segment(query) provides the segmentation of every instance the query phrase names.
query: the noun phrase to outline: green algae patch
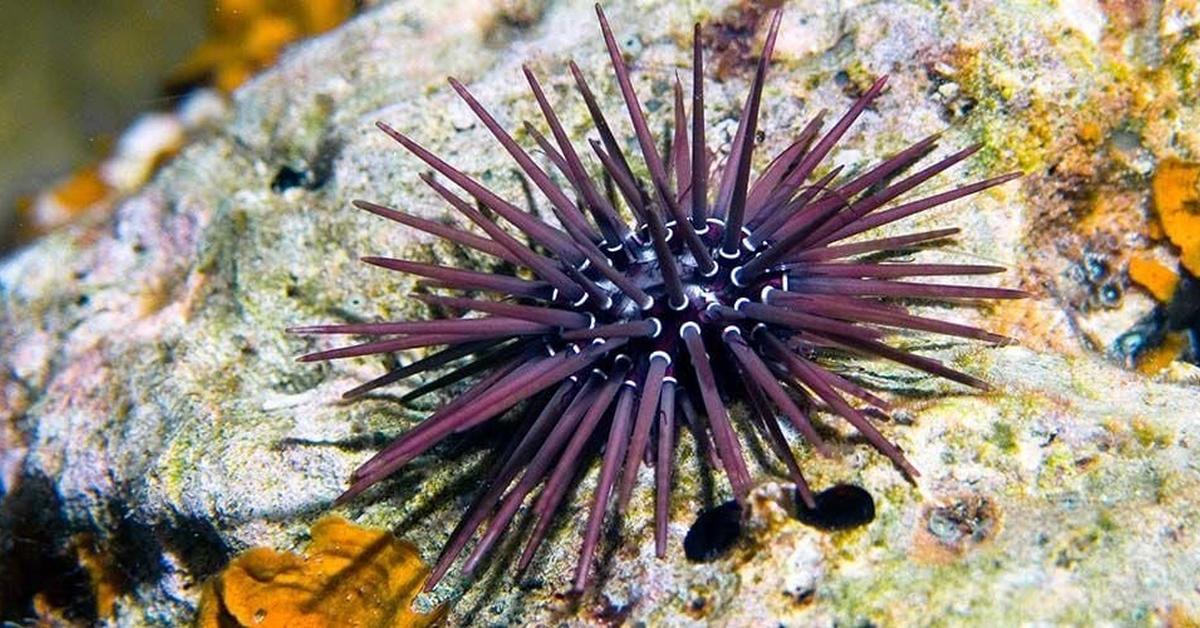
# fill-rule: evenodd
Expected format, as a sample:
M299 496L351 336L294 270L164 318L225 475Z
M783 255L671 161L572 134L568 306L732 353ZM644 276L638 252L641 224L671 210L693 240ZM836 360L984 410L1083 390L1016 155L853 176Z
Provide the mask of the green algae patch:
M1006 454L1011 454L1016 452L1018 447L1018 442L1014 428L1009 424L997 421L992 423L991 428L991 434L987 440Z

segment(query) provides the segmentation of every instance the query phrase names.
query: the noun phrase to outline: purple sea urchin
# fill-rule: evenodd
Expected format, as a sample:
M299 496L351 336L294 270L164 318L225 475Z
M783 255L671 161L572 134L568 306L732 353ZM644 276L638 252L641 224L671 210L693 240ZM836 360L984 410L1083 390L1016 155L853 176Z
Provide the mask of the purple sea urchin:
M908 329L1000 342L1005 338L977 328L913 315L893 299L1019 298L1025 293L1007 289L901 281L907 277L986 274L1003 270L993 266L880 262L876 256L953 236L955 228L844 242L862 233L1014 179L1009 174L901 203L893 201L976 152L969 147L906 175L936 145L937 135L918 142L863 172L842 179L842 168L822 166L833 147L885 87L880 77L827 132L819 113L754 180L750 177L761 95L780 20L775 13L726 164L711 169L705 136L702 50L696 25L690 122L680 81L674 86L674 123L668 155L660 154L605 16L596 6L603 36L650 181L637 177L578 66L569 65L600 139L590 145L616 192L605 195L576 151L531 70L524 72L552 135L548 138L529 125L529 132L574 194L567 194L458 82L450 84L548 200L561 229L522 210L383 122L377 126L480 205L481 209L427 174L421 178L441 197L485 232L483 236L361 200L355 206L524 268L532 279L387 258L364 258L367 263L423 277L428 287L501 295L497 300L459 296L417 295L428 304L483 315L441 320L320 325L296 328L299 333L364 335L374 340L302 356L308 362L440 346L446 347L347 392L349 398L411 376L453 366L450 371L406 395L411 397L473 379L463 392L357 469L341 503L359 494L449 436L498 418L525 401L523 416L481 490L448 541L426 586L433 587L479 532L462 570L469 574L487 556L531 493L533 524L517 568L529 565L571 483L593 451L602 453L600 472L585 529L574 585L585 588L604 518L613 500L618 511L626 508L642 464L654 460L656 550L663 556L677 424L689 428L727 478L738 501L744 499L753 484L728 406L736 398L749 406L747 429L759 430L786 467L801 499L811 508L816 504L772 405L818 453L830 454L810 416L819 406L844 419L910 478L918 472L849 397L884 411L888 403L818 361L828 347L878 357L977 388L984 382L925 357L887 346L882 328ZM529 238L526 245L481 210L489 210ZM616 193L635 222L623 219Z

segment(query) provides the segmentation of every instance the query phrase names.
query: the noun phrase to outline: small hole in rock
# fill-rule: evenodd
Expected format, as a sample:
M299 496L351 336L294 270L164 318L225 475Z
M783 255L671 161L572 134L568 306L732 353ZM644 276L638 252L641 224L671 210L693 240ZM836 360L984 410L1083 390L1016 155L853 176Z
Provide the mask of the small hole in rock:
M972 545L980 543L992 535L997 525L998 512L994 504L984 496L976 495L966 495L945 504L930 509L927 516L926 528L932 536L945 546L961 551Z
M1084 260L1084 266L1088 280L1092 282L1099 282L1109 275L1109 267L1103 257L1095 254L1087 254Z
M1100 295L1102 302L1106 305L1113 305L1117 304L1121 296L1119 288L1115 285L1109 284L1102 287L1100 291Z
M685 557L694 562L706 562L718 558L724 554L734 545L741 533L741 506L733 499L718 506L701 512L689 530L684 540Z
M856 485L838 484L813 496L817 507L811 510L798 499L797 519L809 525L826 530L843 530L858 527L871 522L875 515L875 508L872 496L864 489Z
M278 194L290 189L297 187L307 187L311 181L308 172L297 170L289 166L283 166L279 170L270 185L271 189Z

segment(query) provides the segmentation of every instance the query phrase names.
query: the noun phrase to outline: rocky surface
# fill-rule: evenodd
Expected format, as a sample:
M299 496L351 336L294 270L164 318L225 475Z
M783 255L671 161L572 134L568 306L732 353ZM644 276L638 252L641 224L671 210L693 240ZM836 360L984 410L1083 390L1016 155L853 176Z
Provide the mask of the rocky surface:
M813 485L858 484L874 495L876 518L867 526L833 533L791 518L788 491L764 468L738 544L713 562L689 563L680 546L698 510L727 499L726 486L706 482L684 444L667 560L654 559L644 495L603 552L601 585L580 601L563 596L579 538L573 506L526 578L514 585L502 559L471 587L451 579L418 605L449 601L451 622L817 624L1187 622L1200 617L1200 485L1197 369L1180 361L1154 379L1122 368L1104 352L1108 342L1150 303L1132 288L1109 307L1096 307L1093 286L1070 272L1098 249L1115 278L1127 248L1169 253L1146 227L1146 178L1160 159L1200 159L1200 109L1196 106L1198 12L1192 2L1019 4L980 2L925 3L804 0L788 3L763 112L763 146L777 149L820 107L839 112L870 77L888 72L891 85L833 158L855 166L937 130L946 150L980 141L984 150L940 186L1023 168L1029 177L920 220L963 227L958 243L934 256L989 260L1016 268L1002 280L1035 291L1040 298L1004 307L938 309L947 320L985 321L1022 342L1002 349L918 337L898 339L990 379L996 390L980 395L872 362L846 365L899 403L896 421L882 426L924 473L914 485L830 418L839 457L821 461L801 452ZM372 127L379 118L403 129L515 200L523 197L504 154L441 81L449 73L460 78L509 125L538 118L518 69L526 60L543 79L568 128L582 134L585 110L568 90L567 57L579 61L614 118L619 106L588 1L435 3L402 0L370 7L345 27L293 49L279 65L243 88L223 129L191 145L110 219L50 235L0 262L0 480L0 611L7 620L36 610L84 622L97 617L118 625L175 624L193 616L201 583L248 545L295 550L364 457L431 409L397 405L391 393L342 404L340 392L381 372L379 359L302 366L292 359L313 345L283 332L287 325L340 318L424 315L405 295L412 281L358 264L358 255L396 253L482 263L350 208L349 199L368 198L434 217L446 212L417 182L418 165ZM693 21L709 20L711 138L729 142L766 11L753 3L616 0L606 3L652 116L664 116L673 73L686 65ZM412 464L394 480L341 510L360 523L389 527L432 557L469 495L490 436L463 438Z

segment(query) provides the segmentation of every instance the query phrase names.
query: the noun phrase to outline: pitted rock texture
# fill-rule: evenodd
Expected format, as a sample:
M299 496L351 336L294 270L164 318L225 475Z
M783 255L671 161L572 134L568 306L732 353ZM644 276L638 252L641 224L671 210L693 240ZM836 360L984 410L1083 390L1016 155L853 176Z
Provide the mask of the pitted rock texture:
M668 558L654 559L647 491L602 548L597 588L579 600L564 597L578 544L580 504L569 506L526 578L514 583L503 552L471 587L453 577L417 604L450 602L450 622L685 625L1172 622L1200 618L1199 376L1184 364L1155 379L1120 369L1092 342L1127 323L1142 298L1131 293L1126 308L1081 314L1064 273L1097 237L1115 251L1142 241L1109 242L1120 227L1080 224L1078 196L1117 188L1132 213L1146 197L1139 183L1161 158L1200 158L1200 113L1195 98L1198 12L1191 2L1018 4L982 2L921 3L805 0L788 3L764 99L761 144L778 150L817 109L842 110L873 76L888 73L890 87L848 136L832 161L858 167L932 132L942 131L944 151L981 141L980 155L939 180L943 187L1020 167L1028 178L920 218L915 227L962 226L956 245L928 257L1013 266L1004 283L1034 291L1039 298L1015 305L937 309L946 320L985 324L1022 342L1000 349L924 336L901 340L994 383L994 391L979 395L882 363L858 360L845 366L898 403L897 421L881 426L923 473L913 485L832 417L821 417L839 456L800 460L814 488L856 483L875 497L875 519L862 527L831 532L800 524L777 469L759 467L738 543L712 562L688 563L681 544L698 511L728 500L728 488L700 473L692 443L682 442ZM349 207L359 197L439 218L450 214L417 180L422 167L372 126L384 119L523 206L525 198L506 156L441 78L456 75L510 128L539 118L519 72L525 62L537 72L570 132L583 133L586 110L569 88L568 58L582 65L619 132L633 145L589 2L503 0L456 3L401 1L373 4L339 30L305 43L241 90L223 129L192 144L110 219L48 235L0 263L0 609L5 620L38 591L67 618L124 625L175 625L193 617L201 584L239 550L255 544L293 551L342 489L353 467L435 407L435 399L404 407L393 390L344 404L339 393L383 371L377 358L314 366L293 362L313 344L283 332L290 325L344 318L426 316L423 306L407 298L413 280L358 264L359 255L399 253L474 267L486 263ZM720 157L728 149L769 10L758 3L615 0L605 3L653 120L668 115L671 80L688 61L692 22L708 21L710 143ZM443 446L340 511L362 524L390 527L432 559L470 497L496 433L484 431ZM111 614L97 619L97 588L79 562L90 547L117 594ZM593 468L576 492L583 500L596 480Z

